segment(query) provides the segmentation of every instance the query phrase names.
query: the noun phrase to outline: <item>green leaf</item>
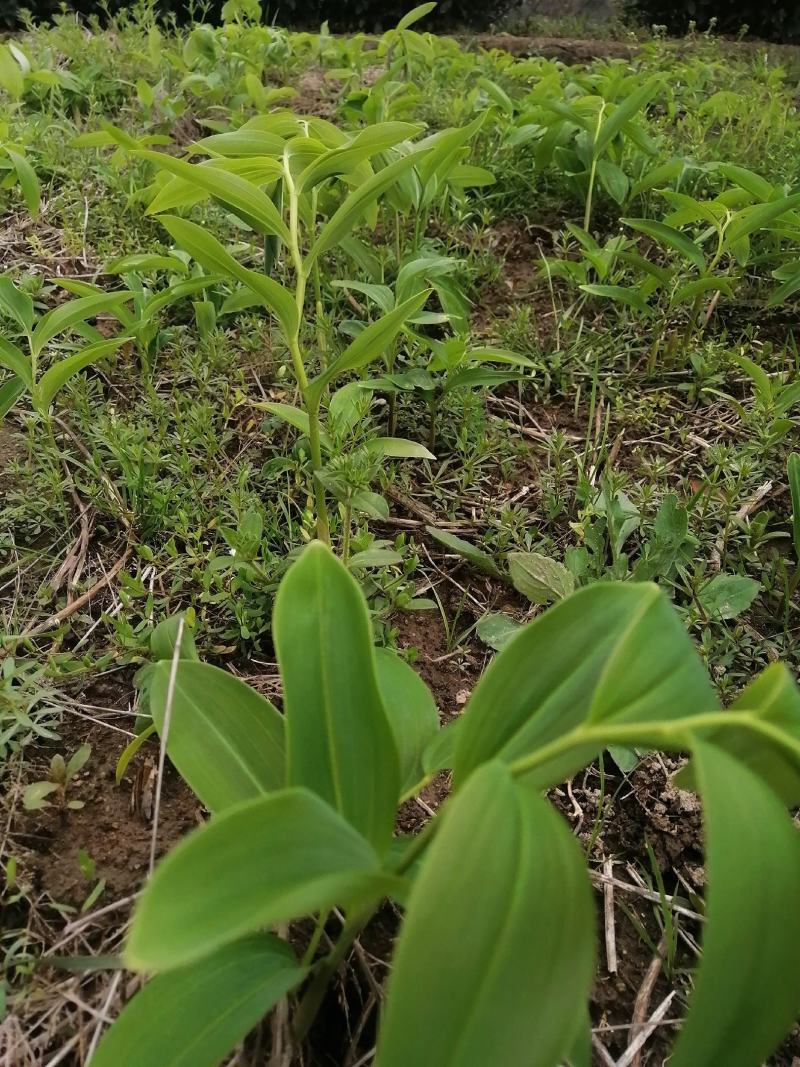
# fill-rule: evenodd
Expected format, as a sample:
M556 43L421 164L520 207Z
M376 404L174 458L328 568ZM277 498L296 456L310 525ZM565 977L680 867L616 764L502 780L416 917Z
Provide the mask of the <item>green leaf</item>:
M21 154L6 146L6 151L13 164L29 213L34 218L38 216L40 210L41 198L39 181L33 168L27 159Z
M636 197L665 182L669 182L682 175L685 165L683 159L672 159L651 169L631 186L631 198Z
M292 336L298 327L298 313L294 298L287 289L269 277L246 268L227 252L220 242L199 225L177 217L161 215L158 219L178 244L191 254L205 268L240 281L257 295L262 304L276 316L286 336Z
M744 726L738 726L731 723L712 731L703 732L702 738L736 758L758 774L769 787L780 796L787 806L795 807L800 804L800 761L777 739L773 739ZM774 663L769 666L748 685L729 708L730 712L747 712L781 731L788 739L800 743L800 691L790 671L784 664ZM694 759L679 771L674 780L680 788L698 790Z
M697 598L704 612L712 618L723 620L734 619L747 609L758 595L762 585L754 579L745 576L733 574L717 574L698 591Z
M310 383L311 395L320 396L326 385L346 371L361 369L385 353L407 320L424 305L431 291L429 289L418 293L363 329L339 357Z
M174 693L167 740L167 753L181 775L205 806L215 815L240 802L282 788L286 780L283 718L270 702L255 690L228 672L205 663L181 659L176 670ZM172 663L163 659L154 667L149 702L158 733L163 733Z
M125 961L134 970L165 970L191 963L251 932L339 905L367 892L381 892L389 883L386 875L381 874L378 856L369 843L324 801L306 789L291 788L234 806L187 836L163 859L144 891L135 910Z
M767 307L774 307L786 301L800 289L800 269L781 284L770 296L767 302Z
M18 347L0 335L0 367L4 367L20 378L29 389L33 386L32 370L30 361Z
M277 235L287 246L291 240L288 228L275 204L259 187L240 175L199 164L191 164L163 153L144 151L137 153L151 162L212 195L260 233Z
M746 235L765 227L800 204L800 193L795 193L766 203L743 209L736 216L727 229L724 244L728 247Z
M439 731L439 719L437 707L428 687L415 671L397 654L387 649L379 648L376 652L377 681L397 747L400 763L401 793L405 793L420 782L424 776L423 753Z
M429 525L425 527L428 534L450 551L455 553L463 558L473 566L482 571L496 577L503 577L502 572L491 556L476 547L458 536Z
M638 288L591 283L578 286L581 290L592 295L608 298L631 307L643 314L647 314L649 309Z
M2 421L22 394L26 391L26 383L20 378L15 376L0 385L0 421Z
M733 292L729 280L723 277L710 276L693 280L677 288L671 297L670 304L672 306L689 301L693 301L696 297L708 292L721 292L729 298L733 298Z
M349 143L328 151L304 170L299 177L297 184L299 192L306 191L333 175L347 174L371 157L419 134L423 128L420 124L414 124L406 122L393 121L379 123L369 126L357 133Z
M181 636L179 659L195 660L199 659L191 629L186 612L181 612L161 620L151 633L149 642L151 655L155 661L164 660L172 660L176 648L180 624L183 619L184 624Z
M554 1067L567 1054L586 1018L587 1003L594 972L594 908L582 851L559 815L535 791L512 781L507 769L494 762L482 768L447 805L440 827L411 889L404 925L396 948L379 1039L376 1067Z
M462 716L455 766L456 782L460 782L484 761L497 758L511 763L583 724L662 721L711 710L720 706L707 674L677 613L657 587L648 583L603 583L583 588L524 627L493 660L477 685ZM593 744L542 765L530 775L530 782L542 788L560 783L592 759L599 747Z
M23 96L25 88L24 76L21 69L6 44L0 44L0 88L4 89L13 100L19 100Z
M788 478L792 510L793 540L796 560L800 564L800 454L792 453L789 457L787 467Z
M697 245L678 230L664 223L642 218L623 218L619 220L624 224L651 237L658 242L666 245L678 252L701 272L705 270L705 255Z
M417 442L399 438L385 437L383 438L374 438L367 442L365 446L370 453L386 457L434 460L436 457L424 446Z
M34 314L33 302L29 295L18 288L8 275L0 275L0 309L13 318L22 328L26 333L30 333L33 328Z
M764 1062L794 1024L800 1002L800 912L795 905L800 897L800 840L792 821L774 793L754 772L712 744L698 741L692 748L703 802L708 892L702 957L690 1002L689 1013L669 1062L671 1067L747 1067ZM730 956L735 946L735 967Z
M305 269L308 271L321 254L336 245L351 232L363 215L364 211L430 150L417 147L379 171L371 178L349 194L331 218L325 223L305 259Z
M58 784L48 781L37 781L29 784L25 789L23 796L23 807L27 810L40 810L49 806L50 802L46 800L46 797L53 793L59 788Z
M150 723L125 746L117 761L115 772L115 782L118 787L121 783L125 773L131 761L139 750L156 732L156 728L154 724Z
M395 29L396 32L402 32L434 10L437 5L435 2L427 2L415 7L404 15L398 23Z
M620 104L615 106L609 117L602 122L599 132L592 146L592 152L593 158L598 158L615 137L623 131L623 127L643 108L651 101L660 87L661 82L659 76L650 79L628 94Z
M110 312L134 298L134 293L127 291L109 293L105 292L68 301L52 309L40 318L31 336L31 349L34 355L38 356L49 341L58 335L104 312Z
M132 339L126 337L100 341L58 361L43 374L33 392L34 402L39 411L46 411L61 388L78 372L117 350L122 345Z
M152 273L160 271L169 271L175 273L186 274L188 270L188 265L176 256L142 253L118 257L106 265L104 269L107 274L144 273Z
M534 604L545 604L560 600L570 595L575 589L574 577L563 564L539 553L529 552L512 552L507 555L512 585Z
M369 490L359 489L352 493L350 497L350 503L353 510L361 513L372 519L387 520L390 514L389 505L384 497Z
M289 404L278 402L257 402L254 406L267 411L297 429L307 437L310 432L310 423L308 413L302 409ZM333 445L328 435L322 432L320 439L322 446L328 451L332 449Z
M608 160L603 159L598 161L597 168L598 177L603 188L618 204L624 203L629 191L630 183L628 178L620 167Z
M354 579L328 549L318 542L309 545L283 578L276 599L273 620L273 636L283 682L287 740L287 772L289 785L304 785L324 798L382 853L389 845L400 788L400 773L397 749L377 683L370 621L364 597Z
M761 201L766 201L773 195L774 189L771 183L748 169L729 163L722 163L717 165L717 170L727 179L748 192Z
M154 978L128 1003L100 1044L91 1062L97 1067L187 1067L217 1067L281 998L305 978L308 970L298 964L290 948L273 936L256 935L234 943L191 965Z
M481 641L497 651L501 650L522 627L522 623L503 613L490 613L481 618L477 623L476 632Z

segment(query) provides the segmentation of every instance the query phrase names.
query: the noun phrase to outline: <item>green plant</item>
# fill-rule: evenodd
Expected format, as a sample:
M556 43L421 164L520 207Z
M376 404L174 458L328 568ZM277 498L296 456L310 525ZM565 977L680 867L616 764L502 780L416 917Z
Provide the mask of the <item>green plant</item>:
M37 317L32 298L6 275L0 277L0 310L13 321L24 337L28 348L28 354L6 337L0 336L0 365L12 374L0 387L0 422L22 394L27 392L37 415L49 426L49 407L59 392L78 372L116 351L129 337L99 340L100 334L88 325L88 320L104 312L118 308L133 297L131 292L102 293L66 302ZM40 359L52 341L69 330L92 338L92 342L53 362L47 370L41 372Z
M59 753L51 758L48 778L28 784L23 795L23 804L26 810L37 811L50 806L53 801L46 799L55 793L58 806L62 809L78 810L84 806L82 801L74 799L67 799L67 789L91 756L91 746L85 743L67 760Z
M407 663L372 648L366 605L350 575L322 544L312 544L289 570L278 593L273 627L283 686L284 714L233 676L202 663L174 660L155 669L150 703L171 759L213 815L210 824L193 832L159 867L138 903L126 952L128 966L158 974L127 1006L97 1050L96 1065L177 1063L190 1054L195 1067L218 1064L264 1013L292 990L302 990L294 1019L295 1041L301 1041L312 1025L330 980L383 897L391 896L405 907L379 1033L376 1063L383 1067L502 1064L549 1067L580 1055L588 1039L587 1001L595 964L591 892L580 849L540 791L570 777L610 743L691 753L679 781L703 796L708 877L703 953L685 1021L670 1062L679 1067L761 1063L793 1023L800 994L800 924L793 904L800 889L800 841L784 806L800 801L800 696L788 670L774 663L724 711L679 619L655 586L598 584L569 597L517 634L489 666L456 727L439 733L432 697ZM396 806L440 766L452 766L454 794L417 838L392 840ZM317 914L317 926L300 961L288 945L263 929ZM326 914L336 904L346 912L345 926L331 950L316 956ZM199 1047L196 1019L206 1020ZM210 729L220 743L204 744Z
M311 453L318 537L328 543L330 534L323 470L323 428L320 411L330 385L344 375L361 369L388 351L407 320L420 311L431 291L420 289L368 326L337 356L330 354L322 316L321 261L326 252L345 239L366 216L376 220L376 201L416 168L417 180L423 191L435 186L441 173L448 174L458 163L473 128L446 130L412 146L409 140L421 127L401 122L380 123L348 136L326 121L278 112L255 118L236 131L207 137L197 146L217 157L198 165L156 153L142 153L149 161L171 173L174 179L161 188L148 208L152 214L214 196L264 239L264 274L244 267L217 240L196 224L172 215L159 217L174 239L207 269L235 280L274 314L284 334L303 408L282 411L287 420L307 433ZM293 269L293 291L269 275L283 246ZM314 287L316 358L308 350L305 329L307 291ZM344 195L329 199L331 182ZM383 157L386 163L375 170L371 161ZM320 221L323 203L329 205Z

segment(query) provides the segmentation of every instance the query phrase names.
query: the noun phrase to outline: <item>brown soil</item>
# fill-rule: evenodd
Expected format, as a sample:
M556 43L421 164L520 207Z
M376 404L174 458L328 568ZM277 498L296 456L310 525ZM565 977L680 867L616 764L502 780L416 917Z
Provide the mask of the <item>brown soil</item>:
M79 810L61 810L57 804L38 812L17 811L12 833L21 874L34 888L60 904L81 905L91 887L81 873L77 854L82 848L96 864L96 877L106 879L106 891L99 904L138 892L147 875L152 835L152 823L141 810L132 810L137 773L147 760L153 766L157 757L156 745L145 746L131 763L119 787L115 782L116 763L129 737L108 728L66 714L60 729L61 739L38 747L36 760L29 769L29 780L36 780L38 771L45 779L50 756L58 751L67 758L85 742L93 746L90 759L68 790L67 799L81 801L85 806ZM201 806L171 767L167 767L162 786L157 855L161 856L203 818ZM91 702L109 707L109 699L95 686ZM126 727L132 720L126 718L119 721Z
M524 58L538 56L557 60L569 65L575 65L598 59L613 58L630 59L638 52L638 47L611 40L585 40L566 38L527 36L520 36L508 34L487 34L476 37L474 42L482 48L489 50L496 49L508 52L518 58Z

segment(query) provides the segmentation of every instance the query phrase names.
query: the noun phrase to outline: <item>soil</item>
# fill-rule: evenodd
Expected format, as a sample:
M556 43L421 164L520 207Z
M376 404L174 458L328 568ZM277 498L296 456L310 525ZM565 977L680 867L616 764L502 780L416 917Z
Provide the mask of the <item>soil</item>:
M55 804L38 812L17 811L12 833L22 877L52 900L62 904L81 906L91 887L79 868L78 851L83 849L95 863L95 878L106 880L106 890L100 903L136 893L147 875L152 837L152 821L146 814L150 804L132 803L142 793L140 770L156 766L157 745L146 745L132 762L119 786L115 781L116 762L130 737L113 729L66 714L59 730L61 738L38 747L36 762L29 768L30 780L36 780L37 771L45 779L50 757L58 752L67 758L83 744L92 745L91 757L68 789L66 799L84 803L80 810L70 810ZM161 794L157 856L163 855L178 840L202 820L202 807L170 766L166 767ZM112 694L105 694L103 686L94 686L86 702L108 708L127 691L115 683ZM128 700L115 706L128 713ZM119 721L126 727L132 720L127 716Z

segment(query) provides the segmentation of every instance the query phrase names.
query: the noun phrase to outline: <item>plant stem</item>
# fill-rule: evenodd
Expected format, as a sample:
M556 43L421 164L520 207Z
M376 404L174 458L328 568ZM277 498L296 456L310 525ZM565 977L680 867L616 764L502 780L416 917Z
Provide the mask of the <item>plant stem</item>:
M321 959L316 967L310 983L298 1007L293 1023L294 1034L297 1041L302 1041L308 1033L319 1011L331 980L361 931L377 909L377 905L368 909L363 909L347 922L340 937L329 954Z
M578 727L528 755L510 763L510 772L517 778L575 749L591 745L602 749L612 745L630 745L658 747L668 751L684 751L691 748L692 741L698 732L737 725L750 729L767 737L800 758L800 741L796 741L774 725L750 712L737 712L727 710L699 714L678 719L648 723L628 723Z
M290 251L295 271L295 300L297 311L297 325L287 340L295 374L309 421L309 439L313 476L317 531L318 539L330 545L330 529L324 488L315 474L322 469L319 416L319 398L312 399L309 393L309 382L300 345L300 333L305 307L305 299L308 276L300 249L299 234L299 210L298 197L288 160L284 157L284 178L289 197L289 217Z
M351 535L352 507L349 502L344 505L343 512L342 562L347 565L349 560Z

